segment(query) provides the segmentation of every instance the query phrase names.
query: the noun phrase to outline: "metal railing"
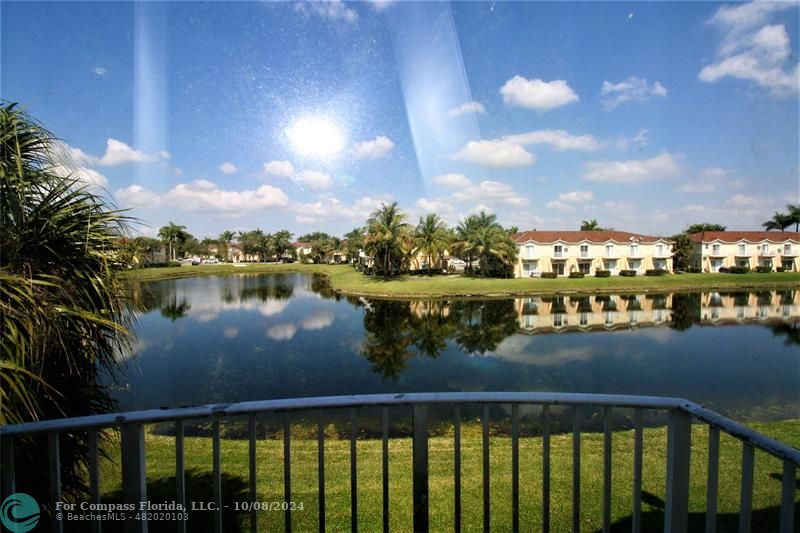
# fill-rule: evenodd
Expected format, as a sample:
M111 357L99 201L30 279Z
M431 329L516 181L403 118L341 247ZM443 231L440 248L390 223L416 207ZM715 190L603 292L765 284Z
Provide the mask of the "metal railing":
M642 529L643 420L645 411L660 410L668 413L664 531L686 532L688 524L692 422L706 424L709 429L708 462L706 493L706 531L715 532L719 481L720 431L742 441L742 461L739 524L739 532L750 531L753 493L754 455L756 448L780 460L783 465L779 530L784 533L794 531L795 470L800 466L800 451L781 443L689 401L676 398L636 396L557 393L487 392L481 393L426 393L305 398L224 404L172 409L151 410L45 421L0 427L3 490L9 493L15 492L14 441L34 435L47 435L49 453L50 495L53 502L61 500L59 439L62 433L88 432L90 452L89 479L91 502L99 503L98 431L110 428L120 429L123 503L136 505L147 500L145 465L145 424L174 422L176 454L176 502L186 507L186 490L184 452L184 422L198 420L212 422L212 470L215 531L222 531L222 500L220 426L222 420L247 416L249 447L249 496L256 502L256 415L283 413L284 501L292 501L291 451L292 447L290 413L317 413L318 472L318 530L325 531L325 413L334 410L349 409L350 427L350 514L352 531L358 528L357 424L359 408L381 408L382 472L382 507L383 531L389 531L389 408L410 405L412 412L413 531L429 531L429 498L428 409L437 404L453 405L454 463L453 477L454 531L462 530L461 431L461 407L467 404L481 404L483 530L489 531L491 513L489 444L490 404L511 405L511 499L513 531L520 530L520 405L541 405L542 530L551 530L551 406L566 406L570 409L572 438L572 529L579 532L581 521L581 408L602 409L603 433L603 468L602 531L611 530L613 408L634 409L633 483L632 488L632 532ZM146 532L147 521L125 521L126 531ZM250 510L250 531L257 531L256 509ZM285 531L292 529L291 509L285 509ZM53 531L63 531L63 521L53 521ZM93 522L93 531L100 531L101 523ZM185 520L179 530L186 531Z

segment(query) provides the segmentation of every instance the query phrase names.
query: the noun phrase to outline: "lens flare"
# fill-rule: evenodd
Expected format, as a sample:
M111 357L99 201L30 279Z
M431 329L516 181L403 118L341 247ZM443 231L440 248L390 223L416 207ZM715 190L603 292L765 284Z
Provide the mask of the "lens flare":
M345 145L344 135L336 123L328 119L315 117L311 118L300 118L284 131L294 151L299 155L305 157L328 158L334 158L340 155Z

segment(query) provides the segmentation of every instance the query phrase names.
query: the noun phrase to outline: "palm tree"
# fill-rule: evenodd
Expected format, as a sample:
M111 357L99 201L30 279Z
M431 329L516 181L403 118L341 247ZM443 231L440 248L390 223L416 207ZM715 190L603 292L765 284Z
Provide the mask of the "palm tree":
M229 230L226 230L221 233L219 237L219 241L223 244L224 248L224 252L223 257L226 262L229 258L229 254L228 252L230 248L230 244L237 234Z
M415 252L423 254L427 260L428 270L434 265L433 258L436 258L437 265L441 265L441 259L450 242L450 235L447 229L445 222L435 214L430 214L420 218L414 234L415 246Z
M787 205L788 215L793 223L795 224L795 232L800 232L800 204L791 204Z
M768 231L775 230L785 231L785 229L795 222L791 215L775 212L773 218L765 222L761 225Z
M598 221L595 218L590 220L583 220L581 224L580 231L596 231L600 229Z
M187 238L189 234L186 231L186 227L181 225L177 225L171 221L170 221L168 225L160 228L158 235L169 248L169 256L172 261L176 260L176 251L175 244L179 242L184 242Z
M354 262L357 260L359 252L364 248L364 235L365 231L364 228L355 228L344 235L346 242L346 251L348 255L349 262Z
M482 211L476 215L472 215L460 223L456 231L457 235L457 240L455 248L463 257L467 258L470 270L473 259L478 258L482 276L493 275L505 275L510 266L516 258L517 252L517 247L511 239L511 234L496 221L496 216Z
M405 221L407 216L397 207L397 201L388 205L382 204L380 208L373 212L367 222L367 233L365 241L366 248L372 255L375 261L376 271L389 276L401 267L404 257L404 250L409 239L410 227Z
M129 348L132 309L124 304L124 290L111 268L125 261L122 238L128 235L127 219L73 175L63 176L64 161L59 157L61 141L13 104L0 104L0 251L0 314L3 326L0 331L0 424L94 414L111 410L114 404L100 377L107 372L114 374L119 354ZM17 489L37 497L48 498L41 460L48 452L40 439L24 439L16 445L17 470L27 475L17 477ZM70 492L81 491L88 462L86 435L61 433L62 484Z

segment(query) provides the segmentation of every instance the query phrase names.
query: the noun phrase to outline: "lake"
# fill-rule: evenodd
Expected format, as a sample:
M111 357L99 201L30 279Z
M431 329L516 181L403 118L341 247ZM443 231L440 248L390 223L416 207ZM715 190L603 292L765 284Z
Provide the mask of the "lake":
M135 328L138 341L123 363L124 374L113 390L122 410L310 396L431 391L543 391L682 396L742 421L800 417L800 290L540 297L503 299L385 301L336 296L321 277L299 274L241 275L132 283L133 298L144 310Z

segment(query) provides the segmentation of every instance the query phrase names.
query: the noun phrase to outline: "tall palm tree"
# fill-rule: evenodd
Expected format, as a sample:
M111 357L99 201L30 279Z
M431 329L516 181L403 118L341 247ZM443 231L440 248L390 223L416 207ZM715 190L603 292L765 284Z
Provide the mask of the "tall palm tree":
M598 221L595 218L590 220L583 220L581 224L580 231L596 231L600 229Z
M468 261L470 270L473 259L478 259L481 270L481 276L504 274L516 258L517 252L517 247L511 239L511 234L496 221L496 215L481 211L476 215L472 215L463 220L456 229L457 237L456 250Z
M404 249L408 243L410 232L410 225L405 222L407 216L397 207L397 201L388 205L382 204L380 208L373 212L367 222L367 232L365 243L367 249L373 256L375 263L376 271L386 275L391 275L401 267L404 257Z
M791 204L787 205L788 215L793 223L795 224L795 232L800 232L800 204Z
M450 243L450 236L445 222L435 214L429 214L419 219L419 223L416 228L414 234L415 251L424 255L427 260L429 270L434 263L434 257L436 260L436 264L441 265L442 256Z
M171 221L167 225L159 229L158 235L169 248L169 254L170 260L176 260L176 243L185 241L189 235L186 231L186 226L181 225L177 225Z
M230 244L236 235L233 231L227 230L221 233L219 237L219 241L223 244L224 250L223 257L226 262L229 258Z
M0 104L0 251L0 314L3 326L0 330L0 425L32 420L89 415L110 410L114 404L100 376L116 369L119 354L129 347L132 310L124 304L124 292L111 267L125 261L122 238L128 235L126 218L73 175L63 176L64 161L58 157L60 140L13 104ZM41 458L48 454L40 439L25 439L17 444L17 469L27 475L17 477L17 489L47 499ZM62 482L70 493L83 488L83 477L89 456L84 434L61 434Z
M768 231L775 230L785 231L785 229L795 222L791 215L775 212L773 218L765 222L761 225Z

